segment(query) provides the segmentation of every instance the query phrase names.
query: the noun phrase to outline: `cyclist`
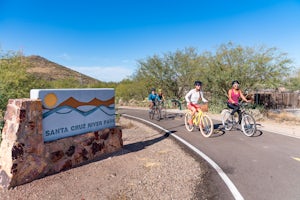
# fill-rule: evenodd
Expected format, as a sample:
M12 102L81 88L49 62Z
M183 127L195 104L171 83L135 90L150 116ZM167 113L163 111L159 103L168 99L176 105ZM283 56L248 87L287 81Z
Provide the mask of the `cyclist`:
M237 112L238 114L238 118L239 118L238 122L240 125L242 116L241 117L241 112L239 104L239 101L240 97L243 101L248 102L250 102L250 100L247 100L245 96L243 94L241 89L239 89L239 81L236 80L232 81L232 87L228 92L228 97L227 106L232 109L231 116L233 120L234 113Z
M188 109L192 111L192 118L190 119L189 120L189 124L191 125L193 124L192 120L195 114L201 107L198 103L200 100L205 103L208 102L205 98L204 99L203 93L201 89L202 85L202 82L200 81L195 81L194 84L195 88L190 90L185 96L185 101L186 99Z
M162 89L158 89L158 93L157 96L158 94L158 98L163 104L165 99L163 92L162 94Z
M153 107L155 104L155 100L158 99L158 95L156 94L156 90L157 89L153 88L152 87L151 92L148 96L149 106L149 110L150 108L149 112L151 112Z

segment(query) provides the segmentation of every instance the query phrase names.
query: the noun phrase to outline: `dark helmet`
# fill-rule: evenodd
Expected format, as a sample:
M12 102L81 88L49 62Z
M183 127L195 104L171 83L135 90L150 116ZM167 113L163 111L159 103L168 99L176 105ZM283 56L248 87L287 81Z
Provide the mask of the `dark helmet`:
M232 80L232 85L236 84L240 84L238 80L234 80L233 82Z
M202 86L202 82L200 81L195 81L194 84L195 86L198 85Z
M154 89L153 87L151 90L152 93L152 91L156 91L155 87Z

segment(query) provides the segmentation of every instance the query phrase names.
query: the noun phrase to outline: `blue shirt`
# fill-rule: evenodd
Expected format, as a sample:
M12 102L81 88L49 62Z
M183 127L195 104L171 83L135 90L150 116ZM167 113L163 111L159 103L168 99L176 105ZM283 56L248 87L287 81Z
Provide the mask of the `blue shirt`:
M151 94L153 93L149 94L148 99L149 100L151 101L155 101L156 98L157 100L158 96L157 94Z

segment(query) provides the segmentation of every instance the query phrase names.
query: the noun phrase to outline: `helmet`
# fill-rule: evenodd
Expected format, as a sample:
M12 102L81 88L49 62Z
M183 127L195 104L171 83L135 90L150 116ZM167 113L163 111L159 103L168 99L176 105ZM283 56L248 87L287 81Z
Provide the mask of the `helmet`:
M162 89L158 89L158 92L162 92Z
M155 87L154 89L153 87L151 90L152 93L152 91L156 91Z
M238 80L234 80L233 82L232 80L232 85L236 84L240 84Z
M195 86L198 85L202 86L202 82L200 81L195 81L194 84Z

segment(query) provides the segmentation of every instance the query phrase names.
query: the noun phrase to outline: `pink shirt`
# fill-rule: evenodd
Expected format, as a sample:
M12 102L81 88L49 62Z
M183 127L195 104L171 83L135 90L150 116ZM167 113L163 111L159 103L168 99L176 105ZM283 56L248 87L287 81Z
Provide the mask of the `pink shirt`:
M231 98L234 102L236 104L238 104L240 96L240 92L239 92L236 94L232 88L231 94ZM229 102L229 100L228 99L228 102L231 103L233 102Z

